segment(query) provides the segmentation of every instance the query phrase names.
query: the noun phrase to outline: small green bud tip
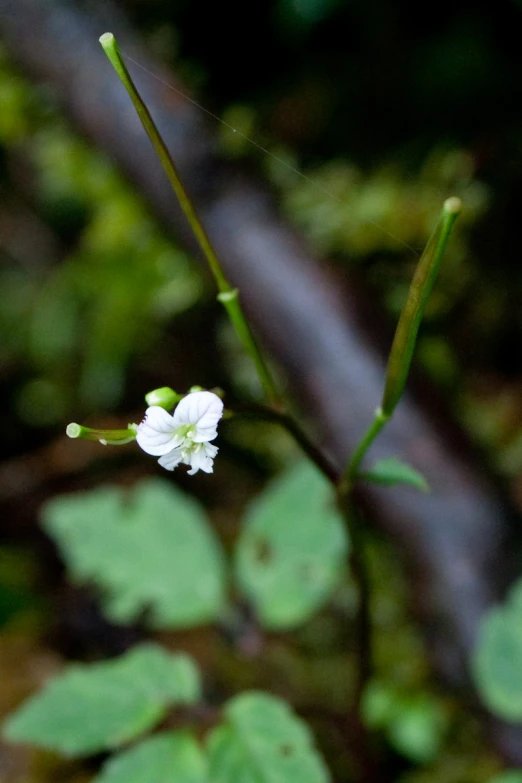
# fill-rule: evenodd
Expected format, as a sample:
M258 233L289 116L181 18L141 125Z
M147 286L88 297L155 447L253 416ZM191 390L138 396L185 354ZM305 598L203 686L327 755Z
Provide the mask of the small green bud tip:
M70 423L66 429L66 433L68 437L72 438L76 438L80 437L82 429L81 425L74 423Z
M182 395L177 394L171 387L162 387L152 391L145 395L145 400L148 406L159 406L167 410L173 408L176 403L180 400Z
M108 32L99 37L99 41L103 48L105 49L113 44L115 39L113 34L109 32Z
M462 201L457 197L449 197L444 203L443 207L446 214L451 215L457 215L461 212L462 208Z
M232 301L238 298L239 289L235 288L228 291L221 292L217 295L217 299L219 302L224 304Z

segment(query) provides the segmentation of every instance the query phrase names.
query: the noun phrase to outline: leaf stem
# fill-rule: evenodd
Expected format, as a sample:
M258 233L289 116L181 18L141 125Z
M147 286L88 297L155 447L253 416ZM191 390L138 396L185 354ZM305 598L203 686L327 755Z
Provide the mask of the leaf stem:
M356 447L349 461L346 469L339 484L339 493L344 496L349 495L358 476L360 467L366 453L377 436L381 431L389 419L390 415L385 414L380 407L375 411L373 420Z
M128 93L144 128L147 133L197 241L208 263L215 280L219 292L218 299L224 306L231 320L237 335L254 362L267 398L272 405L279 405L280 397L271 374L253 336L238 299L238 291L231 286L225 276L213 246L189 196L170 153L131 77L125 64L113 33L105 33L100 38L101 45Z

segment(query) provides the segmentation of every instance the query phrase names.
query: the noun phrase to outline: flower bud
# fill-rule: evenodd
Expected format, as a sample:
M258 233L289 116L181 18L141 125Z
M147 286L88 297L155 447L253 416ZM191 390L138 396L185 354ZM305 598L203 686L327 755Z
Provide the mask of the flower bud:
M154 390L145 395L145 400L148 406L158 406L166 410L170 410L174 408L175 404L182 399L183 395L178 394L171 388L166 386Z

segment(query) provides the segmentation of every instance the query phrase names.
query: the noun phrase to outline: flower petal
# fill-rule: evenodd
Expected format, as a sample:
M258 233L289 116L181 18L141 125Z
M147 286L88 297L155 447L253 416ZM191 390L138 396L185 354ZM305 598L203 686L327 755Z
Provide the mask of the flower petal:
M194 425L197 432L191 437L195 443L200 443L210 441L217 437L217 425L223 414L223 403L219 397L212 392L205 391L190 393L180 401L174 412L173 419L176 428L185 425Z
M176 427L174 419L169 413L159 406L150 406L146 411L144 419L138 428L136 439L139 445L145 452L154 456L158 456L166 454L179 445L181 440L179 436L175 434Z
M182 452L181 448L174 448L173 450L164 455L159 458L158 462L161 466L170 471L173 471L176 466L182 461Z
M213 460L218 451L218 448L208 443L203 443L195 447L189 457L191 470L188 471L188 475L194 475L199 470L208 473L213 473Z

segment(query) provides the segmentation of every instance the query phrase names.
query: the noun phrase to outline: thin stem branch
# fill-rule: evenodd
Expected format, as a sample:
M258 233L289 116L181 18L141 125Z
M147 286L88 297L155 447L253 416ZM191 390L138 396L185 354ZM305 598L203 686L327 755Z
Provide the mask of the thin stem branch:
M189 196L170 153L131 77L123 59L115 38L111 33L106 33L99 38L101 45L128 93L144 128L149 137L199 245L209 265L219 291L218 299L225 307L240 340L254 362L267 398L272 405L279 405L280 396L268 367L253 336L238 299L238 291L230 285L224 274L219 260L211 242Z
M384 413L381 408L377 408L375 412L374 417L370 425L356 447L341 478L339 485L339 491L341 495L349 496L359 473L359 469L366 453L373 442L388 421L390 416Z
M352 710L359 712L364 691L373 671L373 654L371 614L371 585L367 567L365 547L365 536L362 521L352 501L340 496L339 501L340 510L346 522L350 537L351 546L350 555L350 562L352 573L358 588L358 606L356 620L356 650L358 666Z
M354 699L354 709L359 710L364 691L373 671L373 650L371 626L371 584L367 568L365 548L365 533L359 516L353 501L353 493L361 464L369 448L390 417L383 413L382 409L378 408L370 425L356 447L338 483L338 504L347 526L351 542L350 564L353 576L357 584L359 600L356 623L358 671Z
M248 403L234 406L229 409L235 414L249 416L279 424L294 438L303 451L333 485L336 485L339 477L339 472L319 446L313 442L306 432L302 428L297 420L288 413L276 410L260 404Z

